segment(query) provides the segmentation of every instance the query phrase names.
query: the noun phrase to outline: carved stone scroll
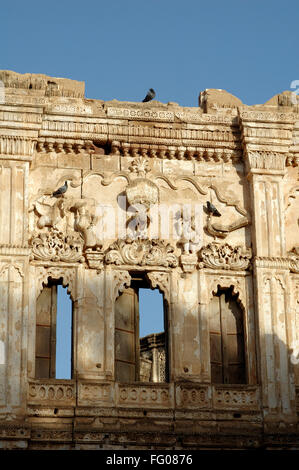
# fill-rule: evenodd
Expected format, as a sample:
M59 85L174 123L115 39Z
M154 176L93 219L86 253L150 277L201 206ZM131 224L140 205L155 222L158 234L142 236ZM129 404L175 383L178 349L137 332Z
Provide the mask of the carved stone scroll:
M177 257L174 253L174 248L169 244L160 240L129 240L119 240L112 244L106 253L105 260L107 264L126 265L154 266L175 267L178 265L178 261Z
M82 238L77 232L66 236L64 233L53 230L47 233L41 233L33 238L31 242L33 258L39 260L71 262L83 261L84 259L82 255L83 245L84 243Z
M200 257L202 260L204 266L214 269L239 270L243 270L248 269L250 263L251 255L252 257L251 249L247 249L241 246L232 247L231 245L227 244L222 245L215 243L211 243L204 247L200 251Z

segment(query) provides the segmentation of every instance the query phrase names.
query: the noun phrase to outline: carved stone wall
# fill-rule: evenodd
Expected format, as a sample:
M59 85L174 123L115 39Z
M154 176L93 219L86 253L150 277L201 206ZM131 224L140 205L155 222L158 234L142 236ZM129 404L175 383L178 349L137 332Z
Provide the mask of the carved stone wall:
M153 101L148 103L106 102L84 98L84 83L38 75L0 71L5 88L5 101L0 108L0 445L5 448L51 449L132 448L232 448L269 447L298 448L299 370L299 148L297 144L299 129L298 107L284 100L273 100L263 105L247 106L225 91L207 90L200 95L199 108L189 108ZM166 355L157 347L150 358L145 356L141 380L123 384L116 380L115 304L117 297L140 278L153 289L158 288L164 297ZM35 369L36 322L36 300L49 279L59 282L68 290L73 307L72 379L37 379ZM232 294L242 313L246 383L213 383L211 379L210 306L219 289ZM158 380L151 380L145 369L154 363L167 367L167 382L160 366Z

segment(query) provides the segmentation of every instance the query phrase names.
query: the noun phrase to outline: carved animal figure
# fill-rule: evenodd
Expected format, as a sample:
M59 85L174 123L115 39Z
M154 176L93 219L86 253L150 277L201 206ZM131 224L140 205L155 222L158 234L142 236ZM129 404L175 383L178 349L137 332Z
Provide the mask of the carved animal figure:
M59 188L57 189L59 190L54 191L52 195L52 197L60 197L67 191L68 187L68 183L69 182L65 181L65 184Z
M156 94L153 88L150 88L147 94L143 100L143 102L147 102L150 101L155 98Z

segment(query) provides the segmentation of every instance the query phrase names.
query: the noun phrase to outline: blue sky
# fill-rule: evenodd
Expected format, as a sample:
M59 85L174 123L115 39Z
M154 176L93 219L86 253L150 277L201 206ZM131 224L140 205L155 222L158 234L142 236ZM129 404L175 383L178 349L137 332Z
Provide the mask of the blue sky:
M149 87L153 87L157 93L156 99L165 103L173 101L185 106L197 106L199 92L207 88L222 88L237 96L246 104L263 103L277 93L290 88L291 81L299 78L298 67L298 2L285 0L233 0L208 2L199 0L108 0L62 1L52 0L46 3L34 0L2 2L1 10L0 49L0 68L21 72L40 73L86 81L86 97L108 100L141 101Z
M299 79L298 60L298 2L294 0L239 0L215 1L187 0L87 0L83 1L71 0L44 2L33 0L9 1L1 4L0 53L0 69L13 70L20 73L39 73L85 81L87 98L108 100L141 101L150 87L156 89L156 99L164 103L171 101L184 106L197 106L199 92L207 88L221 88L237 96L247 105L263 103L279 92L290 89L291 81ZM148 298L142 303L148 308L147 316L151 324L158 325L152 316L160 307L153 302L162 302L156 295L155 301ZM149 334L146 329L140 334ZM69 316L65 312L65 322Z

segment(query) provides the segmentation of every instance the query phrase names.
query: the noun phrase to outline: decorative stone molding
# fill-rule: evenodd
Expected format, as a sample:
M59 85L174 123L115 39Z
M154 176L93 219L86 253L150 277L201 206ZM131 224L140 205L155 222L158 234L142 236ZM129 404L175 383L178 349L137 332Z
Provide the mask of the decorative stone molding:
M29 256L31 253L31 248L19 246L3 245L1 245L0 248L0 255L13 256Z
M127 187L125 191L129 204L133 206L137 204L141 204L148 208L152 205L157 204L159 197L159 189L157 185L150 180L143 178L137 178L131 182Z
M222 289L232 289L232 296L238 296L238 301L245 312L247 303L245 288L244 278L239 278L236 276L232 277L229 275L220 275L216 276L215 274L208 282L208 292L211 298L218 293L218 286Z
M209 234L213 236L215 238L226 238L229 234L231 232L237 230L250 224L250 219L247 217L243 217L239 218L235 221L232 223L228 225L217 223L212 224L212 219L210 215L207 218L207 223L205 227L205 231Z
M170 277L168 273L149 271L146 275L150 282L151 286L153 289L157 288L161 290L163 293L166 301L170 304Z
M190 409L188 408L204 409L212 407L211 396L211 387L202 385L182 383L176 387L176 403L179 408L183 408Z
M193 272L196 268L198 264L198 255L194 253L185 253L180 256L180 262L185 273L189 273Z
M258 152L248 152L248 162L250 169L273 170L285 170L285 165L286 157L285 153L270 152L264 151L260 151Z
M214 386L212 389L212 393L213 407L216 409L225 409L252 410L260 408L260 404L259 387L238 388L237 386L234 387L230 386L229 388L218 386Z
M131 239L123 240L120 239L112 244L107 251L105 258L106 264L127 265L151 266L178 267L178 259L174 252L174 248L169 244L160 240L129 240Z
M85 261L82 253L84 242L81 236L75 232L72 234L67 235L61 232L53 230L47 233L41 233L37 236L34 236L31 241L32 253L32 259L44 260L45 261L55 261L70 262Z
M114 302L118 296L123 292L125 288L130 286L131 281L131 277L128 271L120 270L113 270L113 290L114 288L113 295Z
M169 386L160 384L158 387L153 385L124 385L122 386L118 384L116 390L116 400L118 405L123 406L140 407L147 406L151 408L167 408L172 406L171 399L169 391Z
M253 261L254 266L258 268L282 269L290 270L290 260L289 258L279 257L255 257Z
M214 242L204 247L200 250L199 256L204 266L209 268L216 269L222 269L235 271L236 270L244 270L248 269L250 265L250 261L252 254L251 250L240 246L233 247L227 243L223 245L218 244Z
M102 383L104 384L88 382L78 382L78 402L80 406L99 406L108 405L112 406L113 402L112 397L113 389L111 384Z
M36 290L36 298L40 294L42 290L44 285L48 284L48 278L57 279L55 280L62 279L62 283L63 287L68 287L68 293L70 294L73 301L76 300L76 268L65 267L51 266L50 267L36 266L35 268Z
M0 135L0 159L9 159L20 160L31 161L36 141L35 137L31 137L11 135Z
M74 406L76 402L76 393L75 384L71 382L62 382L56 383L44 380L41 380L33 382L29 382L28 387L27 400L28 398L28 404L38 404L43 405L46 400L48 404L52 405L56 404L59 405L63 405Z
M240 116L243 122L244 121L251 121L272 122L276 122L292 124L296 121L296 116L292 113L275 113L259 111L242 110L241 112L240 110Z
M14 262L14 261L11 263L1 263L0 266L0 277L2 276L5 271L10 269L11 267L15 269L18 273L20 277L24 278L24 266L22 263Z
M87 249L85 252L85 256L87 260L88 265L90 269L95 269L99 271L103 269L104 265L104 253L100 248L97 250Z
M75 139L71 139L51 138L42 138L40 137L37 142L36 147L37 153L42 154L52 153L61 154L90 154L95 152L92 140ZM51 124L49 122L48 128ZM69 123L70 125L73 123Z

